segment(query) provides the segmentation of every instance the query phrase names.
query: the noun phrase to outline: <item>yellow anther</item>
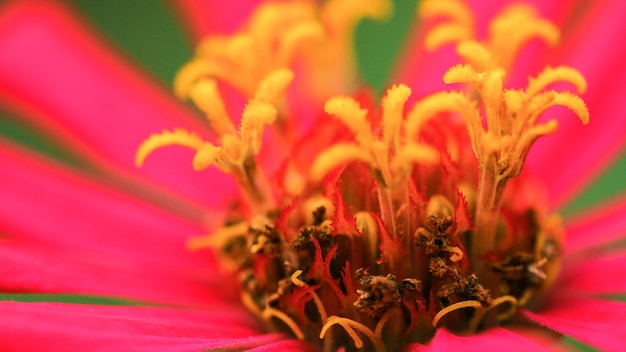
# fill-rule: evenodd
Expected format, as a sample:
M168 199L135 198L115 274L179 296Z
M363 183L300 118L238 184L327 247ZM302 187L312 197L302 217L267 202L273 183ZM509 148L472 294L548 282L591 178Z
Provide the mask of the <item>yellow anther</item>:
M450 43L457 43L474 38L473 26L474 20L472 12L465 3L457 0L432 0L422 2L419 8L419 14L422 19L431 19L439 17L447 18L447 21L436 26L430 30L425 39L425 47L429 50L434 50L443 45Z
M139 147L136 154L135 162L137 166L142 166L146 158L157 149L168 146L174 146L174 145L186 147L190 149L197 150L203 147L205 143L199 136L194 133L180 129L176 129L172 131L166 130L158 134L153 134L143 142Z
M467 40L459 43L456 48L456 53L470 65L480 72L496 66L496 62L491 53L484 45L473 40Z
M297 24L283 32L281 36L277 54L277 61L279 64L286 65L290 64L295 58L298 53L308 54L315 52L314 48L319 47L327 40L326 34L322 25L322 24L315 20L311 20Z
M481 80L484 75L481 76L480 74L476 72L473 66L468 64L459 64L452 67L446 71L443 77L443 81L448 84L455 83L472 83Z
M331 0L326 2L321 11L321 15L325 23L334 30L344 33L351 30L361 18L384 19L389 17L392 11L392 2L388 0Z
M530 78L526 90L525 89L527 95L532 96L538 93L544 89L550 84L558 82L566 82L571 84L575 87L579 94L583 94L587 88L587 84L585 79L579 71L569 67L564 66L560 66L555 68L547 67L535 78Z
M367 110L362 109L354 99L346 97L336 97L329 100L325 105L325 111L329 114L333 115L338 118L347 126L351 129L360 143L365 144L371 143L374 139L371 129L370 123L366 120Z
M314 181L320 181L332 170L342 165L352 162L358 161L363 162L371 166L373 161L369 153L358 145L350 144L337 144L321 152L315 160L311 169L311 176Z
M277 116L277 112L273 105L265 102L257 101L252 101L246 106L242 115L241 127L240 128L241 142L246 150L246 156L251 156L255 155L259 152L261 145L263 132L266 125L272 124L275 120Z
M383 139L385 144L391 150L395 150L399 147L400 139L400 132L403 119L405 104L411 94L411 90L405 85L401 84L399 85L395 85L390 89L388 90L386 95L382 102L383 114L382 119L383 131L384 135Z
M430 50L435 49L447 43L456 43L458 54L476 69L481 72L499 67L509 69L522 46L534 38L540 38L552 45L556 44L560 38L558 28L548 21L540 18L535 10L531 6L517 4L506 7L491 21L489 29L489 36L482 44L477 42L474 30L474 19L470 10L465 4L456 0L427 0L422 3L420 15L423 19L432 19L438 17L443 17L449 20L434 27L427 35L425 41L425 47Z
M429 32L424 41L425 48L429 51L433 51L446 44L462 42L473 38L472 34L465 26L457 24L443 24L434 28Z
M197 171L203 170L207 168L218 161L219 159L223 158L222 153L222 148L214 146L210 143L205 143L196 153L193 159L192 165L194 170Z
M255 94L254 99L266 102L274 102L280 94L281 95L294 78L292 71L285 69L281 69L272 72L260 82Z
M234 225L221 227L216 231L210 234L191 238L187 242L187 247L192 250L196 250L204 248L224 248L228 243L236 238L246 236L250 227L247 222L241 222Z
M521 47L533 38L540 38L551 45L555 45L559 40L559 29L549 21L539 18L535 9L528 5L516 4L506 8L492 21L489 29L490 33L489 46L498 59L500 66L507 69L511 66Z
M458 0L425 0L427 1L422 1L418 10L419 14L422 19L432 19L438 17L443 17L454 23L468 25L473 25L474 19L472 11L465 2Z
M212 129L216 132L218 136L223 136L227 134L233 134L237 132L224 106L224 103L218 90L215 80L203 79L192 87L190 92L190 96L192 100L199 109L204 112L211 125Z
M432 164L439 161L439 154L437 150L429 146L413 143L409 143L400 149L393 159L391 166L392 173L406 176L411 172L413 164Z
M480 126L480 118L478 115L475 103L470 101L466 96L458 92L441 92L433 94L417 102L408 114L405 126L407 138L416 138L424 123L442 113L449 112L460 112L465 119L472 136L477 132L475 128Z

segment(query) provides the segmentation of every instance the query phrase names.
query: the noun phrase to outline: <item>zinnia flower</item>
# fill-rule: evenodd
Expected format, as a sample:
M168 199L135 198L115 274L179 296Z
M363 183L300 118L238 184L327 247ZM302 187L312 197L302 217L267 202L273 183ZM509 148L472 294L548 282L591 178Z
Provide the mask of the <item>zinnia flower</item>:
M7 139L0 139L2 289L0 339L5 350L338 350L480 350L495 348L518 350L556 348L559 336L568 336L599 348L618 351L625 337L626 304L612 299L626 289L622 275L626 257L618 244L626 230L624 197L562 219L556 213L622 151L626 122L619 117L626 109L620 93L622 50L611 35L623 32L625 8L620 2L547 1L499 8L488 2L424 1L420 4L421 21L380 103L360 84L351 46L354 27L361 18L385 19L392 11L390 2L335 0L323 3L303 1L258 4L253 0L223 9L220 2L178 2L199 39L209 35L177 76L174 89L179 98L188 99L209 119L210 128L108 49L66 7L53 2L10 1L0 6L0 97L3 104L73 153L74 163L60 162Z

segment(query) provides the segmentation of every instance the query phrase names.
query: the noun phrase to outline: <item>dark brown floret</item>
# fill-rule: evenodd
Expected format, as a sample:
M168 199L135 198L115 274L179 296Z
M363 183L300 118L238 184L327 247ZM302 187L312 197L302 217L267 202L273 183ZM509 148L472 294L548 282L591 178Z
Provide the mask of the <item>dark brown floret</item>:
M389 274L386 276L374 276L369 274L366 270L358 269L356 275L360 285L360 289L356 292L360 295L354 305L359 311L375 318L381 318L389 309L400 306L402 302L402 297L400 292L401 286L396 280L396 276ZM416 283L407 283L409 287L413 284L417 287Z

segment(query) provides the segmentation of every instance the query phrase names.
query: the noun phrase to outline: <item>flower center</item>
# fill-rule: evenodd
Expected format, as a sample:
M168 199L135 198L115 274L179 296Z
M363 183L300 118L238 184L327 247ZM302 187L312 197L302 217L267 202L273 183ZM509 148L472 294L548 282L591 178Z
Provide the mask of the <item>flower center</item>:
M556 132L556 121L540 122L543 112L556 104L569 108L586 124L589 118L585 104L576 94L545 89L554 82L570 82L581 94L586 88L584 77L569 67L546 68L523 89L504 89L504 81L516 52L532 35L554 42L559 32L527 7L508 7L493 21L490 39L481 44L473 38L471 11L458 1L423 1L422 13L426 17L442 17L448 20L435 26L425 44L432 48L452 41L466 63L449 68L443 78L446 83L465 83L467 90L435 93L404 110L412 90L401 84L389 88L378 110L367 96L334 96L324 103L325 114L305 136L287 135L290 130L278 126L290 153L274 177L268 177L260 157L264 130L282 120L294 119L300 114L288 110L284 93L295 77L282 53L282 35L277 50L275 21L256 19L241 36L262 33L273 40L249 42L268 60L250 63L231 53L229 47L211 46L211 55L199 57L182 70L176 89L190 97L207 116L221 144L211 143L186 130L174 130L152 135L139 147L136 164L140 165L159 147L178 145L194 150L193 167L198 171L213 165L232 175L239 186L242 201L223 226L210 235L190 239L190 249L216 248L224 262L240 278L243 304L274 328L316 343L325 350L364 348L377 351L397 350L411 342L428 342L439 327L460 334L469 334L517 319L515 312L537 298L551 285L558 271L562 232L559 217L548 212L534 181L521 173L528 151L538 137ZM384 12L375 0L361 7L348 0L327 1L321 12L309 3L295 2L283 27L298 32L323 24L345 28L361 15ZM234 127L214 79L225 80L250 100L243 111L239 128ZM241 81L224 66L212 72L206 68L219 65L223 53L234 66L243 65L255 72ZM325 38L338 52L345 53L349 35ZM318 58L320 49L306 40L301 43L307 60ZM327 8L352 10L354 16L340 15ZM329 68L317 61L317 69ZM319 92L313 82L311 94Z

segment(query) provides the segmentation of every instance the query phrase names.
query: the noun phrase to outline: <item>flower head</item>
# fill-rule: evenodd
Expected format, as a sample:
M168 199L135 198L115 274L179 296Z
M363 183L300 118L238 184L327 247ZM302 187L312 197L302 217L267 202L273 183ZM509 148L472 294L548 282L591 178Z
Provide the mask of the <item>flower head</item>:
M436 90L430 82L408 75L389 87L380 101L362 90L352 52L352 33L359 19L389 17L391 2L338 0L264 3L233 34L210 36L199 44L196 55L180 71L175 82L176 95L190 100L206 118L212 132L147 89L129 100L147 100L150 114L177 117L139 127L128 124L133 133L124 143L105 138L99 143L97 129L81 121L81 105L59 94L51 98L13 73L19 72L21 42L43 35L46 43L57 37L46 37L51 31L32 30L28 20L20 21L22 13L35 17L34 28L76 26L61 6L8 5L0 18L0 48L17 48L18 54L0 56L16 70L0 70L1 93L9 95L17 108L31 108L20 101L30 101L35 110L55 111L71 141L108 182L128 191L114 193L99 183L34 158L5 142L1 155L15 175L6 177L6 189L18 189L7 204L25 202L30 210L22 213L10 207L0 219L10 237L2 248L10 268L39 273L45 285L27 275L6 279L2 286L17 291L94 293L176 305L174 308L24 306L1 301L0 309L23 318L25 322L52 319L72 328L78 336L46 324L34 332L38 337L62 334L77 347L91 347L99 341L122 348L453 349L464 343L476 350L504 340L517 340L520 346L536 346L544 325L597 346L614 349L621 338L609 335L594 319L584 320L592 312L614 323L625 310L622 304L557 292L621 292L624 288L615 277L623 261L622 257L587 257L573 249L599 243L592 240L596 231L606 232L599 242L616 238L623 234L623 226L607 220L623 212L623 201L599 218L564 223L544 194L541 174L527 168L540 137L555 134L562 124L551 112L560 105L586 125L591 118L583 96L588 80L575 68L556 62L538 70L520 86L516 82L516 61L525 45L538 37L554 47L561 37L558 27L529 5L508 5L492 19L483 41L480 26L484 20L461 1L421 1L419 11L426 28L423 40L415 41L435 53L453 47L457 58L438 78L450 86ZM71 195L74 187L88 192L70 197L71 205L95 204L97 212L66 220L61 206L43 210L53 222L25 222L24 215L34 211L21 183L40 172ZM107 324L112 330L124 332L119 339L103 339L79 323ZM102 75L103 82L116 77L134 89L146 87L132 74L120 69L117 75ZM97 47L87 50L103 68L117 65ZM56 193L34 181L35 192L48 203ZM4 326L15 333L5 339L19 348L20 326ZM60 64L74 58L75 50L61 51ZM199 188L194 177L207 174L208 185ZM119 104L107 109L132 106L124 103L130 94L120 94ZM88 42L82 33L68 36L81 45ZM68 273L72 282L61 280L55 270ZM46 228L54 228L53 241L46 240ZM168 154L179 149L190 149L194 154ZM118 90L96 90L95 98ZM241 296L239 304L223 296ZM119 317L132 317L130 322L118 323ZM175 194L154 184L171 186ZM93 249L98 256L83 255Z

